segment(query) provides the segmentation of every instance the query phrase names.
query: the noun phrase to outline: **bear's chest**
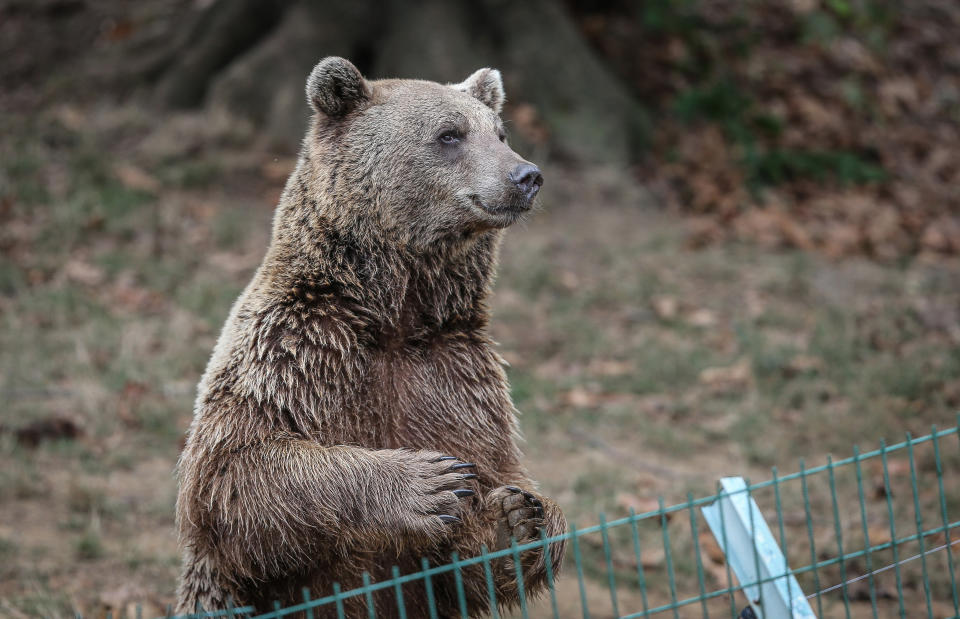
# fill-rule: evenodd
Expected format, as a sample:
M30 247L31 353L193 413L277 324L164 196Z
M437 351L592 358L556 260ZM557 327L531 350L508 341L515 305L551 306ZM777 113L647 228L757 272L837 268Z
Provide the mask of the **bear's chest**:
M374 425L369 432L382 447L427 449L464 454L473 452L467 447L495 436L510 437L513 411L505 376L499 359L486 343L464 338L449 338L421 347L402 347L374 352L370 355L363 395L364 418Z

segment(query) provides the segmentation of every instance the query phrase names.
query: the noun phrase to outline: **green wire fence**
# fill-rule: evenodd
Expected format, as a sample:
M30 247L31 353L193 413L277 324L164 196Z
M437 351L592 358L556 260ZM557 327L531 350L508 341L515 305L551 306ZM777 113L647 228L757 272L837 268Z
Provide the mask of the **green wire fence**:
M431 618L437 618L432 585L438 576L453 574L461 618L468 616L463 583L465 567L483 565L491 607L498 608L490 563L509 557L517 567L524 552L549 552L550 543L564 538L568 544L564 573L535 601L526 594L519 568L520 603L515 609L494 611L492 616L565 617L750 617L749 602L757 617L795 617L806 616L795 600L804 600L818 617L960 617L960 592L957 585L957 554L960 550L960 437L957 427L938 431L935 426L929 434L862 453L855 447L851 457L808 468L801 460L798 472L781 476L775 467L769 480L744 484L739 492L721 492L665 507L661 497L658 509L607 521L602 514L598 525L582 528L572 526L565 534L465 558L453 555L449 564L430 566L424 559L422 571L401 575L395 567L391 579L375 583L365 576L363 587L343 592L338 585L318 599L305 590L302 604L269 610L241 607L201 612L188 617L247 617L328 616L347 617L344 604L350 599L365 600L365 617L409 616L403 600L405 587L425 587ZM747 582L738 582L726 537L733 524L724 521L716 537L706 525L703 510L740 494L760 510L750 513L748 529L756 539L761 528L772 530L787 569ZM764 599L749 600L742 592L771 592L761 586L772 582L792 588L789 612L763 615ZM378 608L373 601L375 592L392 592L390 608ZM766 558L756 543L746 563L759 567Z

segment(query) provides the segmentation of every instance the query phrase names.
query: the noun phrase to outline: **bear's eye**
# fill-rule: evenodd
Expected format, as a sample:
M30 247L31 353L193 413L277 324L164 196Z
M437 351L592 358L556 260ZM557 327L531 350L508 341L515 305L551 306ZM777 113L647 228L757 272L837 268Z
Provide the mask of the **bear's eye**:
M456 131L447 131L438 136L438 141L446 145L451 145L459 143L461 140L460 134Z
M507 133L501 132L498 135L499 141L504 142L506 142L507 137L506 134Z

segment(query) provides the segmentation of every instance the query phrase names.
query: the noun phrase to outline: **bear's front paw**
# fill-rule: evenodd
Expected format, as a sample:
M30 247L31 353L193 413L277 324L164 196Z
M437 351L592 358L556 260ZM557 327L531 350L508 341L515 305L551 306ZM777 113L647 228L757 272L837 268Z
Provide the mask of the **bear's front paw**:
M439 533L445 528L462 523L463 514L472 507L476 491L470 486L476 486L471 480L477 479L476 464L461 461L457 457L429 452L418 452L414 457L414 461L409 463L409 479L405 481L410 491L408 508L410 517L433 534Z
M496 533L496 546L498 550L510 546L511 539L515 539L519 543L525 543L539 538L540 532L545 525L543 503L535 494L515 486L504 486L493 491L488 497L487 502L497 520Z

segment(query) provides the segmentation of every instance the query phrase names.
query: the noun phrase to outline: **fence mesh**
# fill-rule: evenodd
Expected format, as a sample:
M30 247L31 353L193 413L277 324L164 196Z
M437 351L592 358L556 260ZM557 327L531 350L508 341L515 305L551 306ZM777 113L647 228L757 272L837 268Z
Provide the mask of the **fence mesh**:
M769 479L746 485L742 492L755 502L786 558L787 572L751 582L738 582L722 549L726 543L713 537L700 510L729 494L720 492L666 507L660 498L659 509L609 520L601 514L598 525L581 528L573 526L563 535L463 558L453 555L449 564L432 566L423 561L423 570L403 575L394 567L392 579L373 583L366 575L360 588L342 591L338 585L318 598L305 590L302 604L269 610L241 607L199 612L188 617L227 617L349 616L344 610L347 599L364 599L365 617L409 616L402 597L406 586L425 587L432 618L437 618L433 585L437 576L453 574L461 618L468 616L463 583L465 567L483 565L492 608L498 607L490 565L509 556L518 567L525 552L549 552L549 543L565 538L568 549L562 576L536 601L525 594L522 571L516 571L521 600L517 608L496 610L492 616L545 617L739 617L748 602L742 591L792 573L817 617L960 617L960 595L957 584L957 555L960 550L960 436L957 427L938 431L934 426L929 434L861 453L856 447L851 457L808 468L801 460L798 472L782 475L774 468ZM390 608L377 608L374 593L393 592ZM723 523L721 537L725 535L730 523Z

